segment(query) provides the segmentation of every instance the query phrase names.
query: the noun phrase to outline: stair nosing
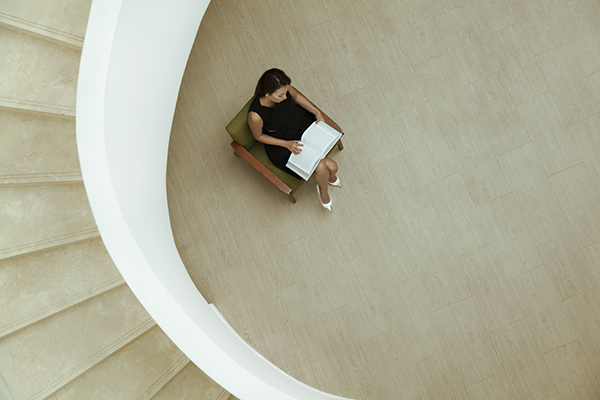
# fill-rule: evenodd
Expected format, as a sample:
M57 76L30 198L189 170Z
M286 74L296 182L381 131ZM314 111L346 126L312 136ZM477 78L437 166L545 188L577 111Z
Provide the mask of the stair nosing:
M112 279L106 281L88 290L84 293L71 297L53 305L37 311L36 313L15 321L0 328L0 340L17 333L22 330L32 325L40 322L55 315L65 311L76 305L89 300L101 294L119 287L125 284L124 278L120 275Z
M149 400L169 382L190 362L186 355L182 353L181 357L166 371L151 385L147 389L144 393L138 397L138 400Z
M20 256L22 255L36 253L65 245L72 244L86 240L101 237L97 227L87 229L38 241L38 242L23 244L3 249L0 249L0 260L4 260Z
M226 390L223 387L222 392L213 400L226 400L230 399L232 395Z
M9 111L33 114L38 115L71 119L75 119L76 114L76 110L74 106L70 106L54 104L25 100L21 100L4 97L0 97L0 109L10 110Z
M55 44L61 45L72 49L81 51L83 46L84 38L78 35L62 31L52 27L47 26L2 12L0 12L0 25L7 29L14 30L33 36L40 39L49 41Z
M10 174L0 175L0 185L6 186L44 185L53 184L63 184L82 183L83 180L81 172L60 172L58 173L38 173L16 174Z
M128 333L96 353L73 369L42 389L31 397L30 400L42 400L48 397L96 366L118 351L126 346L142 335L146 333L157 324L151 317L139 325Z

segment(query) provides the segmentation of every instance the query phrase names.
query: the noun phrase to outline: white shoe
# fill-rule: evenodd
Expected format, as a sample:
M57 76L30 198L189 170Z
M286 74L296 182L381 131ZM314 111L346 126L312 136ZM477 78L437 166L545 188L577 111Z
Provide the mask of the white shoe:
M319 200L323 207L327 209L329 211L333 211L331 210L332 204L332 200L330 195L330 200L327 204L323 203L321 197L319 184L317 184L317 190L319 198Z
M340 187L342 186L341 181L339 177L336 177L336 181L334 182L329 182L328 181L329 185L336 187Z

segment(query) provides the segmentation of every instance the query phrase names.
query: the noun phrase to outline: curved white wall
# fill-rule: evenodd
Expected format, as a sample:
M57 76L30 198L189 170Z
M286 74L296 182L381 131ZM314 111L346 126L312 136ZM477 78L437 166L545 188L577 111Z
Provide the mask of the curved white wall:
M96 221L108 251L134 293L163 330L195 364L227 390L242 400L278 400L343 399L306 386L284 373L253 350L235 334L198 292L187 272L176 249L170 225L166 192L166 172L169 137L178 93L189 54L202 18L210 0L93 0L82 56L77 95L77 139L84 182Z

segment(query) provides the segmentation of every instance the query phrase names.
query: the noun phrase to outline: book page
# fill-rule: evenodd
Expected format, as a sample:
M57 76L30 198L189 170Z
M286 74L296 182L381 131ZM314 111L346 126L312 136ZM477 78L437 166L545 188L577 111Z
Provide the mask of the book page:
M316 167L317 163L322 159L321 155L311 148L303 145L301 152L298 154L291 154L287 164L288 168L292 169L295 172L306 180L308 179Z
M288 160L287 167L295 172L305 180L308 180L316 168L319 161L325 157L341 136L341 134L321 120L320 124L313 123L304 132L300 141L303 145L300 154L292 154Z
M315 150L320 152L322 156L325 156L326 154L341 135L336 131L325 123L322 121L318 124L314 123L302 134L301 142L306 146L310 147Z
M300 169L294 165L290 163L288 163L287 166L288 168L300 176L300 177L306 181L311 177L304 171Z

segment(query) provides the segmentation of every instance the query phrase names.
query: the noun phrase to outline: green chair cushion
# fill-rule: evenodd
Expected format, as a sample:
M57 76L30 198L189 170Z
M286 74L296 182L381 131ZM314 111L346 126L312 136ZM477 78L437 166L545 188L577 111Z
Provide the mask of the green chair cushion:
M231 121L226 127L226 129L234 141L235 141L242 146L247 150L248 150L253 146L256 141L248 125L247 120L247 116L249 108L253 98L251 98L235 117Z
M251 98L226 127L227 132L229 133L233 140L250 152L258 161L264 165L295 192L304 182L302 179L298 179L292 176L278 168L271 162L266 154L263 143L256 141L247 123L247 116L249 108L253 98Z
M301 179L298 179L292 176L278 168L271 162L266 154L263 143L258 142L256 141L248 150L258 161L264 165L280 179L293 190L291 191L294 192L305 182Z

